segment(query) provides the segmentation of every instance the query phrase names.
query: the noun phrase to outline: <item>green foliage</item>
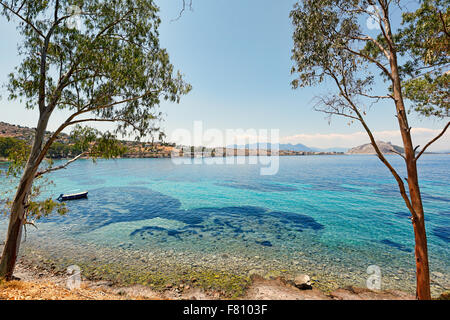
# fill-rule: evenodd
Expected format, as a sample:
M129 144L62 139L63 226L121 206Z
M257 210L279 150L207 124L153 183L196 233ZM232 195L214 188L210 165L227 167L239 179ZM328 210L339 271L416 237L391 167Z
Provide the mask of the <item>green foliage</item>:
M15 139L17 138L7 137L0 137L0 157L9 159L10 153L14 151L16 149L20 148L21 145L25 143L23 140Z
M403 84L405 96L413 102L413 110L425 116L448 117L450 109L450 14L450 0L423 0L420 7L415 12L404 12L402 27L399 33L400 52L408 59L402 68L405 80Z
M84 152L88 151L90 147L96 140L100 132L97 130L93 128L88 127L84 127L77 125L73 130L70 135L72 141L73 141L75 148L79 149L81 151L79 152Z
M345 48L352 36L358 34L359 28L356 14L352 13L345 14L345 11L341 7L351 9L351 4L346 1L332 0L321 0L317 1L305 0L295 5L293 10L290 15L295 29L293 34L294 46L292 59L294 60L295 64L291 71L299 75L298 79L294 80L291 85L295 88L314 85L324 81L329 71L337 67L340 57L350 68L349 73L357 68L356 59L352 56L346 53Z
M408 80L403 83L405 96L414 102L413 109L417 112L427 117L432 116L441 118L450 116L450 73L441 74L437 73L429 73L422 76Z
M398 34L402 45L398 48L402 52L409 52L416 62L423 63L430 66L443 65L448 65L449 61L450 45L449 33L450 23L450 0L422 0L419 8L412 12L404 12L403 15L402 27Z
M29 202L27 218L31 218L35 220L39 220L40 218L45 217L49 215L56 210L57 214L64 215L68 210L65 203L60 203L50 198L48 198L41 201L31 201Z
M29 156L30 147L25 141L9 137L0 137L0 148L1 156L8 159L8 167L5 172L4 181L6 185L14 186L22 173ZM36 180L28 197L28 203L26 215L29 224L32 220L36 220L51 213L56 210L60 214L65 214L67 211L65 204L56 202L50 198L42 200L41 197L43 189L53 184L52 182L42 177ZM6 189L0 193L2 201L0 201L0 211L6 216L12 203L12 197L15 191L14 189Z
M51 159L65 158L74 157L82 152L81 151L76 145L65 143L62 143L55 141L50 147L47 153L48 157Z
M291 82L294 89L301 87L312 86L331 80L340 89L335 93L331 93L317 99L316 110L322 111L330 115L341 115L354 118L354 110L349 104L348 97L362 109L365 104L358 99L362 96L369 95L374 81L374 76L369 68L368 60L363 51L365 43L358 39L364 36L360 21L367 14L363 11L369 6L370 1L319 0L304 0L296 4L290 15L294 28L293 38L294 44L292 59L294 63L291 73L298 76Z
M86 153L86 155L94 159L99 158L106 158L104 159L114 158L123 155L128 149L121 143L113 133L108 132L102 132L94 128L88 127L76 126L71 133L71 141L74 143L73 148L80 151L80 153Z
M30 150L30 147L25 141L14 138L8 137L0 137L0 157L7 159L9 164L5 175L9 176L18 177L21 173L24 166L28 158Z
M53 182L43 177L36 178L36 180L30 193L27 198L27 205L25 215L26 220L25 225L29 224L34 225L35 221L47 216L56 211L58 214L62 215L66 214L68 210L65 203L61 203L50 198L43 197L43 192L53 184ZM0 201L0 213L8 215L13 200L14 190L10 189L2 192L0 192L3 201ZM11 179L9 184L14 185L14 179Z

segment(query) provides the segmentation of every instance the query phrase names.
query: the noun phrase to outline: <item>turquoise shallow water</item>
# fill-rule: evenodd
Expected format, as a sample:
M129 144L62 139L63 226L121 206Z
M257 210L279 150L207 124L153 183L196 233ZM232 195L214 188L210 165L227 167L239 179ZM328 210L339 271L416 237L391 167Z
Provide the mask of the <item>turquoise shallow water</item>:
M273 176L261 176L257 165L174 165L170 159L127 159L100 161L96 164L86 160L77 161L69 169L54 173L51 177L55 184L47 193L56 198L59 194L79 190L89 190L89 199L67 203L70 211L65 217L54 216L39 221L39 230L28 231L27 244L51 251L54 256L76 254L72 249L76 247L93 255L107 255L107 259L121 261L127 251L139 252L145 257L147 253L158 252L158 258L180 253L175 257L191 264L199 263L199 257L206 256L209 264L236 265L236 272L248 272L251 268L266 271L281 269L297 272L314 270L323 275L340 279L349 284L361 284L367 276L366 270L369 265L379 265L386 278L385 287L414 287L414 239L408 212L397 190L396 184L389 172L375 156L309 156L305 157L281 157L279 173ZM435 291L448 288L450 248L450 155L424 155L420 163L420 178L426 215L433 284ZM392 156L388 158L402 172L402 163L399 157ZM6 220L2 218L0 228L2 239L7 226ZM221 256L234 258L229 262Z

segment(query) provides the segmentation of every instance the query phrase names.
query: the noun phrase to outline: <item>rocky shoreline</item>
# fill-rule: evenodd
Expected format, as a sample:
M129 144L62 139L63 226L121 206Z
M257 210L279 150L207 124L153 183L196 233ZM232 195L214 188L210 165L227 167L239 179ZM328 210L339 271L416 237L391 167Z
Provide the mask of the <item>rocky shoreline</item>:
M16 276L24 280L37 281L44 280L59 283L64 287L68 277L67 266L76 265L80 267L84 287L98 289L113 294L127 295L129 299L145 296L152 299L304 299L414 299L414 292L408 287L389 285L383 277L383 289L390 289L386 291L373 292L366 289L357 289L365 286L365 281L360 281L356 278L340 278L335 275L323 273L319 267L298 266L291 270L282 270L269 262L268 267L263 259L254 257L250 260L241 261L243 257L232 257L224 253L213 258L214 266L206 260L195 256L193 260L177 252L146 253L147 257L134 250L126 250L118 257L113 257L112 252L100 250L80 250L66 246L65 257L57 247L51 250L33 247L28 243L24 243L18 265ZM434 291L433 297L437 298L446 291L445 287ZM246 271L237 267L243 264L249 265L250 269Z
M356 299L360 294L369 295L365 289L354 289L365 287L367 276L366 270L348 262L341 263L346 256L341 255L338 262L333 256L323 256L320 261L309 259L316 254L313 250L301 252L296 250L291 256L283 255L276 258L271 254L260 248L255 251L238 252L235 248L229 247L229 251L219 251L191 250L187 247L169 250L165 247L158 248L155 243L140 248L129 243L119 243L114 247L88 242L79 242L66 240L52 241L53 237L46 239L45 232L28 237L21 247L21 254L18 271L27 273L27 277L16 276L34 281L44 278L67 280L67 267L73 265L80 266L84 284L91 284L95 287L99 286L109 292L133 292L136 296L145 293L150 296L165 299L262 299L269 297L273 299L328 299L339 294L350 295ZM382 288L396 292L392 298L398 296L414 298L414 273L409 268L395 269L389 273L385 265L383 271ZM435 271L431 274L433 297L436 298L448 290L447 275ZM304 284L295 279L305 277ZM38 237L40 241L33 241L33 237Z
M105 265L94 257L89 264L82 264L81 287L82 292L78 295L77 291L68 291L67 286L68 275L65 268L73 261L56 259L45 257L35 250L31 251L26 245L17 264L15 275L22 282L32 286L51 286L51 290L57 289L66 292L68 296L60 296L58 299L127 299L212 300L218 299L223 300L231 299L256 300L414 300L415 296L410 292L395 289L379 291L374 291L356 286L343 285L340 281L329 281L314 274L298 274L293 277L284 272L274 272L262 273L257 270L251 271L246 277L239 277L228 272L218 273L205 268L194 270L182 266L178 271L178 278L173 278L171 274L163 274L168 269L161 263L154 263L157 270L162 277L144 278L145 271L138 268L131 273L126 276L127 266L122 264L120 272L114 269L114 265ZM448 299L448 292L441 291L440 296L435 294L434 298ZM28 299L35 299L31 295Z
M328 293L322 291L314 287L308 275L299 275L293 280L288 280L281 277L266 279L257 275L253 275L250 282L243 295L234 299L253 300L414 300L415 296L398 290L376 291L361 288L349 287L341 288ZM132 300L141 299L157 300L161 299L178 300L206 300L227 299L231 298L215 290L204 290L184 284L168 287L163 290L154 290L147 286L137 284L126 286L118 285L111 281L105 280L90 280L82 277L81 289L86 299L128 299ZM54 272L31 264L22 258L17 264L15 276L24 282L35 284L46 284L46 286L56 286L67 291L67 276L58 272ZM78 294L77 289L72 289L73 294ZM69 295L70 300L75 297Z

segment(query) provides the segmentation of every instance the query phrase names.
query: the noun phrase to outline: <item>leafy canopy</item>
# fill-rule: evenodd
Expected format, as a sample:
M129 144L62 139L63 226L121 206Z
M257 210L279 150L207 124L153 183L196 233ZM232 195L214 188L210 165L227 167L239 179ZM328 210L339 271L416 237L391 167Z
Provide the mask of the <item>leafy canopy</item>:
M371 1L316 0L318 1L305 0L296 4L290 15L295 29L293 34L294 44L292 59L295 63L291 71L298 76L292 83L293 88L316 85L330 79L338 86L339 91L319 98L316 109L325 112L330 115L343 115L355 120L354 108L349 107L348 97L357 104L359 98L369 96L375 78L369 68L369 63L372 58L364 51L368 40L361 26L361 19L368 16L366 11ZM383 67L384 60L376 63Z
M419 1L420 6L414 12L409 12L404 9L412 4L407 1L381 1L354 0L350 1L336 0L303 0L296 4L290 15L294 26L294 46L292 58L295 64L291 72L299 76L292 82L294 88L315 85L330 77L340 88L340 93L320 98L321 110L333 114L352 116L353 112L352 108L346 108L349 102L341 96L346 95L354 101L358 106L362 106L369 99L387 99L391 97L392 87L381 94L371 94L377 73L381 72L384 80L392 80L390 67L389 52L396 51L400 56L398 61L404 96L412 102L412 109L425 116L449 117L449 27L450 17L449 0L429 0ZM403 11L401 25L396 29L389 24L389 35L386 31L383 16L392 16L393 7L398 11ZM371 18L379 28L370 30L365 22ZM391 37L394 47L390 48L386 38ZM384 4L387 13L381 12L380 1Z
M9 20L13 18L18 22L18 30L24 39L18 49L23 61L9 77L8 89L10 99L21 99L31 110L39 105L42 110L52 111L56 108L71 111L74 116L68 119L71 124L84 115L89 117L93 121L117 121L117 133L125 134L133 132L142 137L156 129L151 126L160 115L155 109L162 99L178 102L181 95L187 93L191 87L183 81L180 73L175 73L166 50L160 47L158 28L161 22L158 16L158 9L152 0L40 0L34 1L0 0L3 15Z
M424 116L449 117L450 105L450 0L424 0L416 11L403 13L403 27L399 33L400 43L399 48L404 55L409 57L408 62L404 64L403 70L406 75L404 83L405 95L414 103L413 109Z

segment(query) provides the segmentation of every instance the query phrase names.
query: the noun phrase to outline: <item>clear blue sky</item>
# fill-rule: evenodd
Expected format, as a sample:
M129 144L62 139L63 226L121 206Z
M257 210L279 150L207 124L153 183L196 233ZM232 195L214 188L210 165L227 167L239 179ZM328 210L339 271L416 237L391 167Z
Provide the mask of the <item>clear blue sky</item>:
M300 142L311 146L324 147L334 146L345 147L367 141L359 125L347 126L345 119L334 119L330 126L323 115L312 110L312 100L314 96L335 89L331 85L314 88L306 88L293 91L290 86L291 79L290 70L291 66L292 30L289 14L295 0L193 0L193 11L186 11L179 20L173 21L180 13L182 0L157 0L163 21L160 31L162 46L167 48L173 64L185 74L185 79L193 85L193 91L182 99L180 105L163 103L160 109L167 114L163 126L169 134L177 128L191 129L194 120L202 120L206 128L228 129L247 128L264 129L279 129L286 142ZM0 17L0 81L5 82L6 76L18 62L16 54L17 33L15 27ZM372 129L377 132L380 139L401 143L396 133L397 125L391 104L378 105L369 113L368 121ZM19 102L8 102L4 96L0 103L0 120L34 127L36 120L35 112L25 111ZM419 145L425 137L433 136L436 130L442 127L442 122L413 116L410 121L413 127L425 128L416 132ZM450 149L448 134L435 149ZM50 130L55 124L63 115L56 115L50 124ZM0 89L3 97L6 90Z

